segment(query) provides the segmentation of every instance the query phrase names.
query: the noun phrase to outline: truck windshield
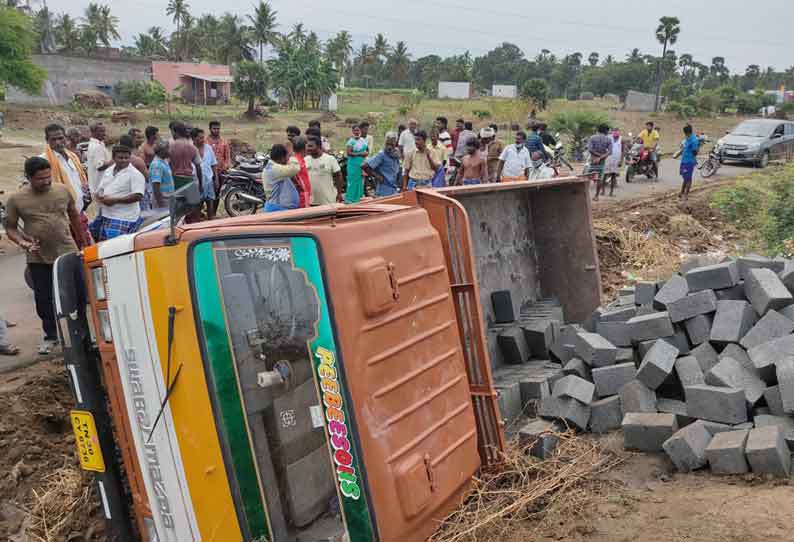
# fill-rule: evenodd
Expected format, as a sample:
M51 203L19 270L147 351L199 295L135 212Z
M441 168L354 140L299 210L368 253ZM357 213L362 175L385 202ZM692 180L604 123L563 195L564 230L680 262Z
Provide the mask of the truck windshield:
M346 534L325 432L324 417L317 390L311 344L316 339L321 315L321 304L317 289L304 270L295 266L293 239L236 239L202 243L194 249L194 276L215 402L231 460L242 509L252 537L267 535L268 540L341 540Z

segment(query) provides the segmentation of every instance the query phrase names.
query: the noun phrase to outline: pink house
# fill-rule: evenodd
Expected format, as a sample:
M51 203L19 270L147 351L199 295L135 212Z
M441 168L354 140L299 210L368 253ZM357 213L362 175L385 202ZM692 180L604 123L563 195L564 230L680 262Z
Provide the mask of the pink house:
M153 79L159 82L171 93L181 95L188 103L210 105L227 103L231 93L231 84L233 80L229 66L203 63L191 63L160 61L154 61L152 65ZM180 86L182 90L177 90Z

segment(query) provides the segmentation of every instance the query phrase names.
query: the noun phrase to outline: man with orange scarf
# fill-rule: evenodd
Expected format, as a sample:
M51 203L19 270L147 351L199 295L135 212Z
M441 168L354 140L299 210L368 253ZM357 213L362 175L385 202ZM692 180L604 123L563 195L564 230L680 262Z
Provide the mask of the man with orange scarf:
M88 227L88 219L85 213L86 202L90 200L87 175L81 164L79 157L67 148L66 132L60 124L50 124L45 127L45 137L47 144L43 156L51 165L53 183L59 183L65 185L73 195L83 231L81 236L88 244L93 242ZM72 231L72 235L79 246L81 246L77 232Z

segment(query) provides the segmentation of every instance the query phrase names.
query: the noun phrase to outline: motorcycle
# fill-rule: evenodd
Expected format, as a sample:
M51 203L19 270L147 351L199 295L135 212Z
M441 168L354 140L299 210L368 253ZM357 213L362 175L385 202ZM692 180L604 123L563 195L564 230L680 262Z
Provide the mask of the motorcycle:
M554 145L545 145L546 154L550 157L544 164L555 171L555 176L559 176L563 165L572 172L575 170L565 157L565 152L564 145L560 138L560 134L558 132L554 137L555 141Z
M234 167L225 172L221 173L221 198L224 202L226 211L231 217L250 215L255 214L259 208L264 206L267 196L263 180L263 172L270 158L262 153L257 153L253 159L247 159L240 156L236 157Z
M717 145L714 145L710 151L707 159L698 166L702 178L709 178L716 174L722 165L722 157ZM700 141L701 147L707 142L709 142L709 137L704 134L699 137Z
M658 180L658 176L655 164L651 157L651 152L645 149L641 141L633 145L627 155L626 162L626 182L631 183L636 175L642 175L651 180Z

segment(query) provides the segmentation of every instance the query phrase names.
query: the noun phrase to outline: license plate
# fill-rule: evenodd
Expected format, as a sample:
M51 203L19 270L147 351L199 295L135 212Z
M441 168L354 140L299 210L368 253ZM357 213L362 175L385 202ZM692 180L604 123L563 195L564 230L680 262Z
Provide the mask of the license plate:
M105 466L99 442L97 429L92 414L86 411L79 411L75 410L70 413L77 450L82 470L100 472L105 472Z

